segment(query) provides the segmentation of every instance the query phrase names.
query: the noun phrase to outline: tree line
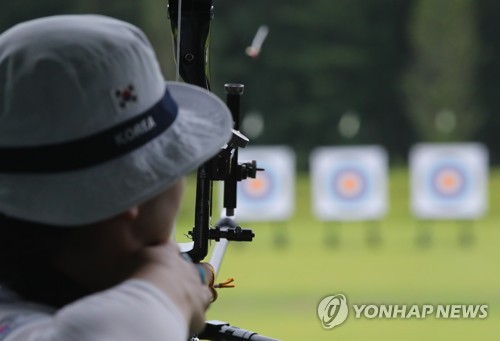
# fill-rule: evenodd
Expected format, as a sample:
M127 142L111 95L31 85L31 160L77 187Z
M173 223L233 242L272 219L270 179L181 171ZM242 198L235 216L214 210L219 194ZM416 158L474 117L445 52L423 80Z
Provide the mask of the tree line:
M487 144L493 164L500 162L500 116L498 112L500 97L497 93L500 88L500 23L497 19L500 9L500 2L493 0L313 0L305 2L296 0L250 1L214 0L214 16L211 32L211 68L213 91L224 98L223 84L227 82L242 82L246 87L241 110L247 116L249 125L259 123L258 131L250 131L253 144L288 144L295 148L302 166L306 165L308 152L317 145L380 144L387 148L394 163L405 163L409 147L417 142L447 142L478 141ZM41 2L19 0L3 4L0 14L0 27L2 31L20 21L47 15L69 13L101 13L132 22L145 30L155 46L167 78L172 80L174 67L170 26L167 16L166 1L145 1L49 0ZM252 58L244 52L261 24L270 29L258 58Z

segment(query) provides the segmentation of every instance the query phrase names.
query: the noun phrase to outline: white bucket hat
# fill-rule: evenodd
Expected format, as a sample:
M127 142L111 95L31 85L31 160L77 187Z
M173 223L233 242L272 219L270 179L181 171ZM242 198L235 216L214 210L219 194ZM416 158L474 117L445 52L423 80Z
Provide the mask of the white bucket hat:
M230 138L232 122L228 108L219 98L202 88L186 84L164 81L152 47L143 33L133 25L107 17L91 15L71 15L43 18L20 24L0 35L0 212L10 217L42 223L69 227L95 222L111 217L158 194L178 179L217 153Z

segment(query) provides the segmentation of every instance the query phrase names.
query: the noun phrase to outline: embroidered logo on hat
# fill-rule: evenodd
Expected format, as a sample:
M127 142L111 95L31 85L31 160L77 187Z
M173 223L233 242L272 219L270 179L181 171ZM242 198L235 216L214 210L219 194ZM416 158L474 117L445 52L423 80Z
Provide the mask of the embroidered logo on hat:
M130 103L137 102L138 98L134 86L130 84L121 90L117 90L114 92L115 98L117 101L119 107L121 108L125 108L129 102Z

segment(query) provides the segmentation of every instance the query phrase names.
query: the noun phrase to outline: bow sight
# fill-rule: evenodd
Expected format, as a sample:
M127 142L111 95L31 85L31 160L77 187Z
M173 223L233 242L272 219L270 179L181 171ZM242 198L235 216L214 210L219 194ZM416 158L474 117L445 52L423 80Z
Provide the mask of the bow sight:
M211 230L209 225L212 214L212 203L213 181L224 181L224 200L223 205L226 210L226 216L233 216L237 204L236 194L237 182L249 177L255 177L258 170L255 161L241 164L238 163L238 148L246 146L249 140L239 132L239 126L240 116L239 112L240 98L244 90L244 84L226 84L227 104L233 116L234 126L232 137L225 147L213 158L198 168L197 176L195 217L194 228L189 234L194 244L188 255L196 262L205 258L208 253L208 244L210 239L218 241L222 238L237 241L251 241L254 235L252 231L238 227L234 229L228 228L221 229L221 225ZM168 12L171 24L174 40L178 73L185 82L197 85L210 91L209 72L209 48L210 24L213 17L213 8L211 0L170 0L168 4Z
M209 240L219 241L223 239L234 241L252 241L254 234L251 229L243 229L238 226L232 227L227 225L227 220L221 220L215 228L210 228L210 218L212 214L212 197L213 181L224 181L223 205L226 217L233 217L237 204L237 182L249 178L255 178L257 171L262 171L263 169L258 168L255 160L243 163L238 163L238 148L247 146L249 140L239 132L239 105L240 97L243 92L244 86L240 84L226 84L227 102L235 123L231 139L221 151L198 169L196 191L195 222L194 229L188 233L193 241L193 249L188 252L189 256L195 261L199 261L206 257L208 250L208 244Z

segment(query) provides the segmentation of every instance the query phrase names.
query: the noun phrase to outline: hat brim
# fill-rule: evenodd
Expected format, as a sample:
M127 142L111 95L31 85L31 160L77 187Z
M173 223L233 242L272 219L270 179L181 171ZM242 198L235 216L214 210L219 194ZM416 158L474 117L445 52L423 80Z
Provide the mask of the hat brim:
M200 87L188 84L175 82L166 82L167 89L178 106L178 115L170 127L158 137L128 154L105 162L96 166L76 171L53 174L0 174L0 211L7 215L21 219L59 226L77 226L97 222L118 214L157 195L183 176L216 154L230 138L232 125L231 114L225 103L213 94Z

